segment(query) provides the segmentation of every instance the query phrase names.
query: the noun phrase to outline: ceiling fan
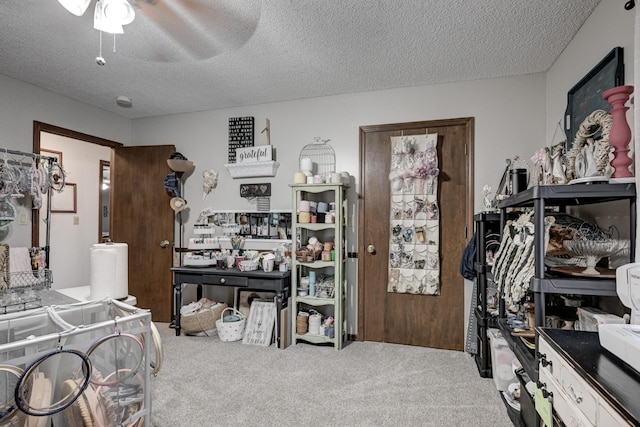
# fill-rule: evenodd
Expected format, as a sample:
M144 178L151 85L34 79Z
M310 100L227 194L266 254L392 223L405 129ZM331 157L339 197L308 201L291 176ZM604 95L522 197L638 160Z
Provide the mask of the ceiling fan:
M158 62L180 62L206 59L241 47L251 38L257 27L261 14L261 0L255 0L171 0L96 0L94 16L94 28L99 31L115 35L124 33L123 26L136 22L127 27L127 48L125 54L139 60ZM84 15L93 0L57 0L60 4L72 14L78 16ZM101 66L105 62L101 52L96 61Z

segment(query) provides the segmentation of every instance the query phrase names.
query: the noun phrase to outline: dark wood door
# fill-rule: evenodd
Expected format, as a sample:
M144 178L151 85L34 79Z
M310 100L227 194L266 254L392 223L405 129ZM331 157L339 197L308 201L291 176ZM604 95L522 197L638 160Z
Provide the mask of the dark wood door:
M363 340L404 344L458 350L464 350L464 279L459 273L459 265L462 253L467 241L467 233L472 233L473 203L473 118L454 119L360 127L361 197L359 204L359 255L358 306L358 338ZM438 193L438 203L440 211L440 296L431 296L387 292L389 263L390 221L390 198L391 136L438 133L438 165L440 170ZM371 254L367 248L376 249Z
M137 306L151 310L153 321L166 322L171 321L172 307L172 278L171 271L173 255L172 245L165 246L160 243L164 241L172 242L174 235L174 213L169 204L170 199L164 187L164 179L170 171L166 161L175 150L173 145L122 147L114 149L111 164L112 208L111 223L112 237L114 241L128 244L128 265L129 293L137 298Z

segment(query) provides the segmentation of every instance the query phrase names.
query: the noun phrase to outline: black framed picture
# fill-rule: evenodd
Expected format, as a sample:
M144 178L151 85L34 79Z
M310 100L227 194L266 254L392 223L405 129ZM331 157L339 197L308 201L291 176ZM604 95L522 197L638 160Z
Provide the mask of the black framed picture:
M623 47L616 47L608 54L574 86L568 92L567 108L565 114L564 125L567 138L567 150L570 149L576 133L580 125L589 114L596 110L601 109L605 111L609 111L611 107L606 100L602 99L602 93L607 90L624 84L624 68Z

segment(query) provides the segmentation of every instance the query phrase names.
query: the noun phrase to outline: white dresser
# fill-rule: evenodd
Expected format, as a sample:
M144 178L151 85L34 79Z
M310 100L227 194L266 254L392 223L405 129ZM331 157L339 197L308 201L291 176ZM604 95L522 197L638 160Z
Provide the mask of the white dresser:
M568 427L579 426L601 427L618 426L640 426L640 375L600 346L598 334L594 332L568 331L555 329L537 328L538 385L545 397L551 401L555 420L554 425L560 421Z

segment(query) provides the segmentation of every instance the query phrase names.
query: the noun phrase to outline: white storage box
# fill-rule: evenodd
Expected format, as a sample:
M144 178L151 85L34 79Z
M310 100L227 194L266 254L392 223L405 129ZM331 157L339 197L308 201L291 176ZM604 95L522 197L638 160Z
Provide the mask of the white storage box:
M509 347L501 332L497 329L488 329L487 334L490 339L491 351L492 375L497 388L500 391L506 391L511 383L518 382L518 381L513 370L513 363L515 356Z
M577 309L579 321L579 330L584 331L598 331L598 325L603 324L621 324L625 323L623 318L613 314L608 313L597 308L587 307L581 307Z

